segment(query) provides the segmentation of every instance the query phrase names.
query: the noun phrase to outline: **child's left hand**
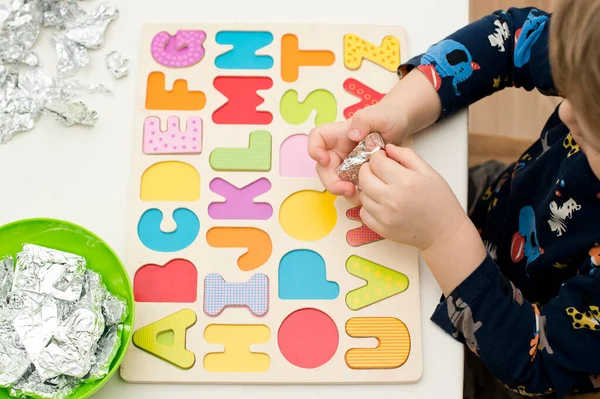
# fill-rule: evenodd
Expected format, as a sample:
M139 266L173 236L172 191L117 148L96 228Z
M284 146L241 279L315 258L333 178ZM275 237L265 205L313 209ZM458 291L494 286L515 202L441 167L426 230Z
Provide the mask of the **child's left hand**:
M445 245L465 222L471 222L449 186L440 175L411 149L388 144L385 151L379 151L372 155L369 161L362 166L359 173L360 199L362 203L361 220L374 231L387 239L409 245L425 250L435 245L440 247Z

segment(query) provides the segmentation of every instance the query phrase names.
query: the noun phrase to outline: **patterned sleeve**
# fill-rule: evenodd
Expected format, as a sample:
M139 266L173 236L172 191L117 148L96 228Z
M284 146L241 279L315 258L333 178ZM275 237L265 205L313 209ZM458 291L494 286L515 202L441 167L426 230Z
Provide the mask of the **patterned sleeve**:
M556 393L559 398L575 391L590 391L600 386L598 379L592 375L600 370L600 277L591 272L573 277L562 286L557 296L550 300L543 308L524 299L519 289L502 275L493 259L488 256L484 262L439 305L432 316L432 320L477 355L485 366L508 388L527 396Z
M511 8L507 11L498 11L470 24L430 47L424 54L418 55L399 67L398 73L401 77L416 67L424 73L436 89L442 101L442 113L440 119L444 118L488 95L508 87L522 87L529 91L535 88L547 95L557 95L551 75L548 47L548 38L550 15L535 8Z

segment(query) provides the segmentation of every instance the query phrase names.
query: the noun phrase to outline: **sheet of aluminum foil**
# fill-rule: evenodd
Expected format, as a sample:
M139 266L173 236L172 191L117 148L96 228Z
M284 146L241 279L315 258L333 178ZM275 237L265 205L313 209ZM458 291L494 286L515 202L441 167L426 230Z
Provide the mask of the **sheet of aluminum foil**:
M43 27L53 27L64 31L68 26L73 24L73 21L79 21L85 17L86 13L79 5L75 0L51 0L45 2L45 5L43 17Z
M128 75L128 67L129 59L125 58L120 54L116 51L112 51L105 55L105 60L106 66L109 72L115 79L119 79L124 77Z
M25 349L20 340L18 335L15 330L13 324L14 317L13 317L7 312L2 308L0 308L0 339L3 343L7 343L9 345L18 349Z
M104 34L109 24L118 17L119 13L117 8L113 3L103 2L95 10L82 17L74 19L72 23L67 25L66 36L75 42L80 44L89 49L100 49L104 44Z
M33 309L41 306L45 299L45 296L34 292L24 291L17 291L19 290L10 292L7 298L3 310L7 317L13 320L18 315L24 313L30 309Z
M4 342L0 334L0 386L9 387L21 379L30 366L31 362L25 350L20 348L18 348L8 342Z
M17 254L17 263L12 291L21 290L30 291L41 294L47 294L54 298L71 302L77 300L81 297L86 267L86 262L83 257L65 252L30 244L25 244L22 251Z
M39 364L39 359L40 355L52 338L57 328L58 322L56 301L53 297L44 296L42 301L36 306L28 309L24 309L13 319L13 326L29 358L34 365L36 370L42 379L49 379L59 375L61 373Z
M3 20L0 32L0 64L9 64L16 65L23 64L34 66L40 64L39 57L34 53L31 50L38 38L42 26L44 2L41 0L13 0L10 4L10 12L6 16L3 12Z
M93 110L89 110L85 104L81 102L63 103L65 102L52 102L46 105L45 109L56 121L65 126L72 126L76 124L91 126L95 124L98 120L97 112Z
M107 95L112 95L111 91L101 84L95 84L85 85L74 79L64 80L53 79L46 76L38 69L30 68L21 73L0 65L0 144L8 142L15 134L31 130L40 116L45 113L50 114L65 125L70 126L76 123L87 125L93 125L98 119L97 113L89 109L80 102L74 102L73 99L83 93L101 93Z
M7 297L11 290L14 276L14 259L10 256L0 260L0 303L4 303Z
M47 346L42 350L39 356L39 364L41 368L55 372L59 375L64 375L82 378L88 374L92 366L92 357L94 353L95 346L99 339L104 328L104 324L92 310L84 308L79 308L62 324L54 331L54 336Z
M371 155L377 151L385 149L385 144L382 135L376 132L373 132L366 136L351 152L342 163L336 168L336 172L341 180L351 182L359 189L359 184L358 179L360 167L370 159Z
M53 34L52 39L57 55L57 74L59 78L73 77L80 69L85 67L89 64L90 60L89 54L86 48L70 39L63 34Z
M94 381L104 378L108 373L111 365L116 356L121 344L122 325L116 326L114 325L107 328L100 340L98 341L94 355L94 363L89 373L85 378L86 381Z
M84 291L91 292L91 296L94 309L96 308L96 304L99 304L106 326L111 326L119 324L125 321L128 316L128 306L126 301L108 292L102 281L102 277L94 271L88 270L86 273L86 283L84 286Z
M0 386L10 387L19 380L31 366L31 362L14 329L12 322L13 319L8 317L8 313L0 306Z
M107 326L111 326L116 325L122 323L127 319L128 315L128 305L123 299L111 294L107 292L107 294L102 304L102 309L105 320Z
M11 396L22 398L34 396L46 399L64 399L68 397L81 385L81 381L71 377L61 376L48 380L43 380L34 369L30 369L27 373L10 391Z

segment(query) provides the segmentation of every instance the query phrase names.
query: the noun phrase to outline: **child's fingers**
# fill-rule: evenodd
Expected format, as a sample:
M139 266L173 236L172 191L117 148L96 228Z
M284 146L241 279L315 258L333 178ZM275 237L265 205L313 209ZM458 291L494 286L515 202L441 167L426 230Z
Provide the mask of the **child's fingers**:
M352 207L362 206L362 203L360 198L360 194L355 188L354 194L350 196L344 196L344 199L350 203Z
M378 209L381 207L379 203L363 191L361 190L359 194L360 201L363 207L373 216L374 216L378 213Z
M378 177L373 173L371 169L371 165L367 162L362 165L359 171L358 185L359 185L362 191L376 202L379 202L386 194L386 184Z
M368 227L376 233L383 236L384 229L378 220L371 214L367 208L363 205L360 211L360 217L362 222Z
M348 130L349 125L346 121L342 123L329 123L312 129L309 135L308 144L308 152L310 157L321 165L326 166L330 163L331 159L328 151L334 149L337 144L338 138L343 137Z
M352 183L341 180L335 172L335 168L339 163L339 159L332 159L332 162L327 166L323 166L319 164L316 165L316 171L318 176L326 190L335 195L348 197L354 195L355 191L355 187Z
M428 175L435 173L431 166L420 157L412 148L400 147L390 144L386 144L386 152L387 156L406 168L412 170Z
M314 129L309 133L308 146L308 152L310 157L314 160L320 164L324 166L328 165L330 161L329 155L327 151L327 143L325 138L320 130Z
M388 122L389 116L384 113L381 106L373 106L373 105L362 109L354 114L350 120L350 130L347 136L353 141L358 142L365 138L369 134L375 131L383 133L388 129Z
M368 163L370 168L374 175L375 175L385 183L388 184L403 178L406 173L410 173L405 167L393 159L388 157L384 151L378 151L372 155Z

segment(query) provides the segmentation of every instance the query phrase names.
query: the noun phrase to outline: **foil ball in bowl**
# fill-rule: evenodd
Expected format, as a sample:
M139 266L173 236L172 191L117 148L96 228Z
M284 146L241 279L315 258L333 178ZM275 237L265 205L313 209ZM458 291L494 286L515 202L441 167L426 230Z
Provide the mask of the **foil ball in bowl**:
M20 397L63 399L81 399L89 397L103 386L117 371L131 340L133 331L134 303L132 286L124 266L112 249L101 239L90 231L68 222L50 219L28 219L0 226L0 387L0 399Z

